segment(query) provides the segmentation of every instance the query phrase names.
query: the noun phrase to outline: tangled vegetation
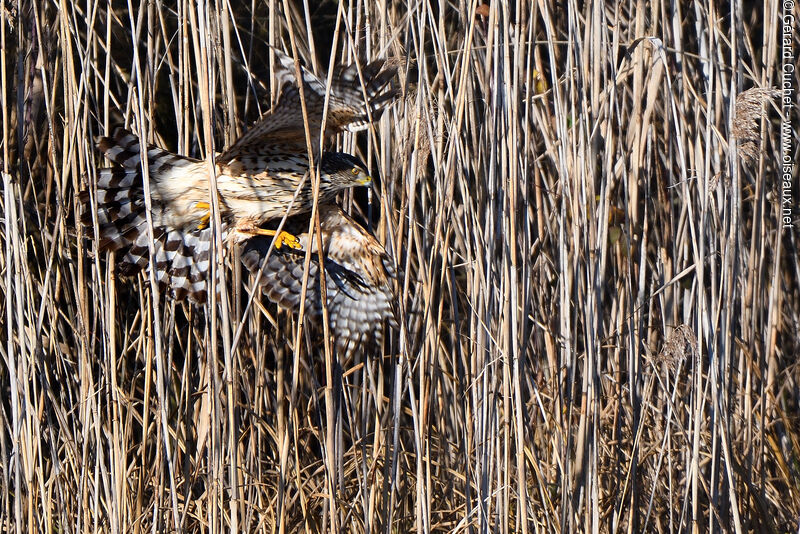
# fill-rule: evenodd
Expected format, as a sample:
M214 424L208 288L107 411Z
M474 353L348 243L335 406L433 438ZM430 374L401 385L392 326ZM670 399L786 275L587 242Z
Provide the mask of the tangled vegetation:
M6 0L1 3L2 175L0 246L0 529L7 532L654 532L795 532L800 514L800 268L797 246L798 170L793 167L790 225L782 218L781 142L798 163L798 75L791 75L793 115L782 139L780 101L783 27L781 6L768 2L689 2L421 1L243 0L214 1ZM90 186L103 162L93 140L121 123L169 150L198 157L226 148L272 103L274 46L322 75L335 65L386 57L399 65L400 99L366 132L339 135L338 147L367 161L378 183L373 194L347 192L341 202L372 230L397 262L399 329L386 332L382 345L339 355L258 294L233 251L222 269L225 306L179 304L153 292L148 277L122 278L79 223L78 193ZM797 27L788 40L800 52Z

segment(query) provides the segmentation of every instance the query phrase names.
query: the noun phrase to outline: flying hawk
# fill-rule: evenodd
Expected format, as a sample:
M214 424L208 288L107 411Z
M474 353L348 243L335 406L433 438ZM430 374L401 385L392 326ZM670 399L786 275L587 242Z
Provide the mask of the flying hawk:
M280 66L276 73L280 93L276 105L216 160L217 188L225 241L242 241L256 235L273 235L274 231L259 228L265 221L310 211L312 204L312 181L307 176L309 167L305 128L293 60L276 51ZM156 280L177 299L188 298L200 303L206 300L212 233L208 223L210 216L208 162L174 154L153 146L146 146L154 232ZM355 64L333 71L324 138L320 136L326 89L322 81L302 68L302 80L312 147L320 172L320 203L330 203L342 189L370 183L371 179L365 165L351 154L318 151L337 132L363 130L371 119L377 118L398 93L392 82L397 70L379 59L359 68ZM116 166L98 170L96 191L83 191L79 198L87 208L81 217L85 225L97 224L100 250L117 250L122 274L133 274L148 266L149 248L144 196L141 145L139 138L124 129L117 129L111 137L102 137L98 143L99 148ZM276 246L300 247L293 235L282 233L277 237Z

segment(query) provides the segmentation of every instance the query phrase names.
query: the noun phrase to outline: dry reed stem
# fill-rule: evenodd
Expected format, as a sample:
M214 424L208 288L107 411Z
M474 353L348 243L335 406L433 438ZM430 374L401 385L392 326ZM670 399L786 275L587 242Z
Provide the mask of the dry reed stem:
M694 2L396 2L312 1L42 2L23 0L0 4L3 188L0 198L0 388L0 530L11 532L573 532L796 531L800 514L800 392L798 380L800 281L795 229L784 230L771 200L781 132L762 116L770 88L736 93L733 88L780 86L779 16L770 4ZM401 324L376 351L344 357L301 328L296 317L249 293L253 281L229 264L216 264L224 284L216 303L204 308L169 302L146 277L119 279L110 258L76 224L75 192L92 187L101 161L91 139L119 123L132 124L145 138L200 158L223 149L274 101L271 46L289 51L321 75L338 62L389 57L400 69L401 99L365 134L339 136L336 148L362 156L379 179L374 196L349 193L341 200L373 228L397 262ZM742 172L727 155L732 141L747 164ZM731 178L727 188L714 188L718 176Z

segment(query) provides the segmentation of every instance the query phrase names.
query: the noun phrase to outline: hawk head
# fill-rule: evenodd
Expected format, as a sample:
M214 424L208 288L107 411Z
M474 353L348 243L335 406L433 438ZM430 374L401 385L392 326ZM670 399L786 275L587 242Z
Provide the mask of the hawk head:
M325 152L322 157L321 162L321 179L323 183L327 182L329 188L335 190L343 189L351 187L369 185L372 181L364 163L359 159L349 154L338 152Z

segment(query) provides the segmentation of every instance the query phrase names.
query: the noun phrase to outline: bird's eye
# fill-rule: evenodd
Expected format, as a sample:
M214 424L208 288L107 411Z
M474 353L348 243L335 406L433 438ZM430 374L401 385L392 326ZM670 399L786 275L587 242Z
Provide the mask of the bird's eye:
M358 175L360 171L359 169L354 167L354 168L351 169L351 173L354 175Z

